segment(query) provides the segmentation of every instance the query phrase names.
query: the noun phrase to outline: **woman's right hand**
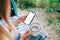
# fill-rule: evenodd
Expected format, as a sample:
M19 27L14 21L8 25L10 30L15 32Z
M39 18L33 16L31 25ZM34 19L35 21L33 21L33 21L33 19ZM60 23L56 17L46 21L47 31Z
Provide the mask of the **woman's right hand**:
M19 36L21 36L20 39L21 40L26 40L30 35L30 31L29 30L27 31L22 35Z

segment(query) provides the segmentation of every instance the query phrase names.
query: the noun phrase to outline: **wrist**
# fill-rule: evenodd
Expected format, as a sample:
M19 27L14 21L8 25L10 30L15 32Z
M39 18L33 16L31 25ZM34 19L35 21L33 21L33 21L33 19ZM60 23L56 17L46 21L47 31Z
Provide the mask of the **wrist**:
M25 40L27 39L21 38L19 39L21 40Z
M15 27L18 23L18 20L16 20L13 22L13 23Z

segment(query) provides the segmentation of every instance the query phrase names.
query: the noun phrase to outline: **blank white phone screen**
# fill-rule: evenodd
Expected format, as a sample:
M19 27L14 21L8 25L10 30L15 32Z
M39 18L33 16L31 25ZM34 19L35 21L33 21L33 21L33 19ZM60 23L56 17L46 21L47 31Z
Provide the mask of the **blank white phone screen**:
M35 13L31 12L30 12L29 13L27 17L24 22L24 24L25 22L28 26L34 17L35 15Z

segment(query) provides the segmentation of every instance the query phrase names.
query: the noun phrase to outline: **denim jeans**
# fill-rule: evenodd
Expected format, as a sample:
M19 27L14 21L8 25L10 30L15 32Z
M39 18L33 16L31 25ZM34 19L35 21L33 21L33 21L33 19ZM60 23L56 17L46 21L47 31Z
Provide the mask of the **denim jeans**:
M17 33L14 37L14 40L20 40L20 34Z

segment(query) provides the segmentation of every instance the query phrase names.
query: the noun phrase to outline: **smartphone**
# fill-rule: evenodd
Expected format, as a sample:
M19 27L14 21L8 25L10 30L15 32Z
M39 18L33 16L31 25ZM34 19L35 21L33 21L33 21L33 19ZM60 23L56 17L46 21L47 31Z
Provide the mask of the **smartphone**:
M25 24L30 25L30 24L33 20L36 14L35 12L29 12L29 13L24 21Z

